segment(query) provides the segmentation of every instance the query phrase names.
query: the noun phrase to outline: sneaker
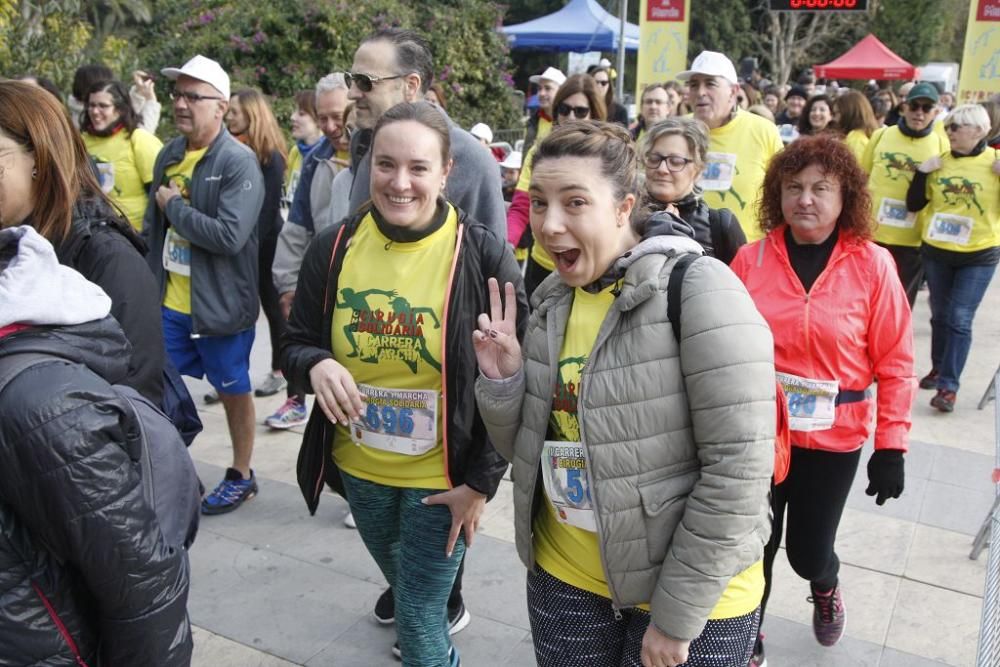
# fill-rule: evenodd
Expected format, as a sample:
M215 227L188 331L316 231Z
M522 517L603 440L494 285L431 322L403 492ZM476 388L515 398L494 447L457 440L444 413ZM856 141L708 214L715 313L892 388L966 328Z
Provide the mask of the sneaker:
M353 512L348 512L343 519L343 523L345 527L352 529L356 529L357 527L356 523L353 516Z
M209 515L223 514L234 510L246 501L256 495L258 490L255 476L251 470L251 479L244 479L239 471L229 467L222 482L207 496L202 500L201 509L202 514Z
M748 667L766 667L767 663L765 655L763 643L764 635L760 632L756 639L750 661L749 660Z
M272 429L286 429L305 424L307 420L307 413L306 406L298 401L295 397L287 399L277 411L265 419L265 424Z
M471 615L465 607L464 602L460 601L457 607L453 609L448 607L448 627L449 635L455 635L469 625L471 619Z
M936 389L939 376L939 372L937 369L933 369L919 381L919 388L925 390Z
M254 391L255 396L260 397L266 397L274 395L286 388L287 382L280 371L273 371L268 374L264 380Z
M938 389L937 393L930 401L930 405L942 412L950 413L954 411L955 404L957 396L956 392L940 389Z
M388 625L394 623L394 596L391 588L388 588L381 594L376 603L373 613L375 619L379 624Z
M214 388L204 395L204 402L209 405L217 404L221 400L218 393Z
M449 661L449 667L460 667L461 663L460 657L457 648L453 644L449 649L448 657ZM398 641L396 641L391 649L393 656L402 661L402 656Z
M813 589L811 597L806 599L814 604L813 625L815 637L820 645L830 647L836 644L844 634L846 621L846 610L839 585L824 593Z

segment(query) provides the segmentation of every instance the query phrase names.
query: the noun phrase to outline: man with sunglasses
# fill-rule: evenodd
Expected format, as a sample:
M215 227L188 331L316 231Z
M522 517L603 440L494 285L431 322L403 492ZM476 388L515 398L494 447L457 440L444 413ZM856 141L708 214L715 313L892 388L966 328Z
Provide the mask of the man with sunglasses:
M687 100L695 118L703 122L709 129L709 147L704 168L699 184L703 190L705 203L712 209L727 208L735 214L749 241L761 239L763 234L759 227L755 203L770 159L784 147L777 129L772 122L743 110L737 104L737 95L741 91L734 64L725 54L704 50L693 60L689 70L679 73L676 78L688 85Z
M350 196L350 210L358 210L369 198L371 157L370 153L371 131L384 113L396 104L421 100L435 77L430 49L425 39L414 31L391 27L377 32L365 39L356 51L351 70L344 75L349 89L348 97L355 103L356 122L359 129L351 138L351 158L355 175ZM498 164L470 133L458 126L440 108L449 125L453 167L448 178L447 196L450 201L493 231L500 244L506 239L506 217L500 182Z
M896 125L878 129L872 136L861 159L861 165L869 175L868 186L872 196L872 212L877 222L874 240L890 251L896 264L898 274L912 309L923 275L920 250L924 213L908 212L906 205L906 194L918 166L930 157L948 152L950 146L947 136L936 130L934 121L938 113L939 92L933 84L922 82L911 87L900 110L900 119Z
M249 374L249 360L259 308L257 223L264 196L263 176L254 153L228 133L222 121L229 106L230 82L228 74L214 61L199 54L179 68L163 68L162 74L175 82L172 92L175 126L181 135L164 146L154 165L151 197L143 220L143 235L149 248L147 261L161 289L164 339L170 358L180 373L199 378L206 376L218 393L226 413L234 453L232 466L226 471L225 478L202 502L203 514L229 513L258 492L250 462L254 443L255 413Z

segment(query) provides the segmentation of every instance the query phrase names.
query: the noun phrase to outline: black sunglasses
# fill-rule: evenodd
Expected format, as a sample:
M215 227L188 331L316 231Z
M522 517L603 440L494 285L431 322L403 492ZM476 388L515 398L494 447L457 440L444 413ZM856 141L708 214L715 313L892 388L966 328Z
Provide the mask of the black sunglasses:
M384 81L401 78L406 75L398 75L381 77L349 72L345 72L344 76L347 86L356 85L359 90L366 93L372 91L375 84Z
M956 132L963 127L965 127L965 125L953 122L945 126L945 130L949 132Z
M572 106L562 103L557 106L556 112L560 116L570 116L571 114L578 119L587 119L590 114L590 108L586 106Z
M169 94L171 101L177 101L181 98L185 99L190 104L194 104L204 100L221 100L224 98L217 96L206 96L191 92L178 90L172 90Z
M921 104L907 103L909 107L912 111L917 111L919 110L925 113L929 113L936 107L936 103L925 103Z

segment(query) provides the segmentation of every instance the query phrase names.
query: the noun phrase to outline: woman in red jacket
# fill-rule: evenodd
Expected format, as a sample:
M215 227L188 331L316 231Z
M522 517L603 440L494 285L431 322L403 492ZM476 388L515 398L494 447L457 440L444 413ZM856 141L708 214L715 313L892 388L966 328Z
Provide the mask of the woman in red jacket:
M834 547L838 524L875 416L875 450L868 463L868 495L876 495L878 505L902 492L911 407L916 392L910 309L889 253L871 242L870 201L865 175L849 149L834 137L817 136L802 138L774 157L768 167L759 204L761 227L768 237L740 249L732 264L771 327L775 342L775 366L788 400L793 443L789 476L772 493L773 523L771 540L765 551L766 604L774 559L781 541L783 520L787 512L786 552L793 570L810 582L814 632L820 645L833 646L844 633L845 609L838 581L839 562ZM759 639L753 664L763 664L763 646ZM877 400L870 388L878 380Z

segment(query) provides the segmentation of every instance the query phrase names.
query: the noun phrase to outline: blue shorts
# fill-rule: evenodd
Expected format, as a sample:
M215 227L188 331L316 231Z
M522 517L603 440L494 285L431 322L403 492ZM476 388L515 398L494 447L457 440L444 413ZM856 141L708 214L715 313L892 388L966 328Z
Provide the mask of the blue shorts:
M161 306L165 346L171 360L181 374L200 379L206 376L208 380L219 393L235 395L250 393L252 389L249 373L250 354L255 336L255 329L251 328L236 334L224 336L207 336L192 338L192 320L191 316Z

